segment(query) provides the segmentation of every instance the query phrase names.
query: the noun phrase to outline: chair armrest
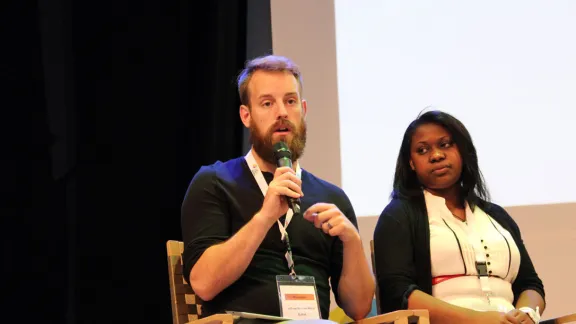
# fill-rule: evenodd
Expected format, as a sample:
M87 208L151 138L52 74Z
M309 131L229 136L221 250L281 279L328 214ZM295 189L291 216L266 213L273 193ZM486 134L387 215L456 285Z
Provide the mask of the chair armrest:
M353 322L353 323L358 324L382 324L386 323L403 324L413 323L424 324L429 324L429 315L428 310L401 310L392 312L363 319ZM418 322L409 321L411 317L418 317Z
M232 324L234 320L234 316L230 314L217 314L193 321L186 323L187 324Z
M555 324L572 323L576 323L576 313L571 314L567 315L551 319L543 320L545 321L540 321L541 324Z

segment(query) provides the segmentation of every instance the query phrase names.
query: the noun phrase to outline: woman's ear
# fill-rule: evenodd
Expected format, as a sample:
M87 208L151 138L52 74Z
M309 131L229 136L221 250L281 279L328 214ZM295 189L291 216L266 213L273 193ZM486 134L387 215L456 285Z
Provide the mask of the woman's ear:
M412 171L416 171L415 170L414 164L412 160L410 160L409 163L412 170Z

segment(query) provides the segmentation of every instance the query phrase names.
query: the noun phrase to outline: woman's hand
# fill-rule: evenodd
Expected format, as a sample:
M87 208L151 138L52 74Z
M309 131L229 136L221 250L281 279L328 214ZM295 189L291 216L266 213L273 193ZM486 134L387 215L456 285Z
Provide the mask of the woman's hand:
M512 310L506 314L507 319L511 321L512 323L527 324L535 324L528 314L524 312L517 309Z

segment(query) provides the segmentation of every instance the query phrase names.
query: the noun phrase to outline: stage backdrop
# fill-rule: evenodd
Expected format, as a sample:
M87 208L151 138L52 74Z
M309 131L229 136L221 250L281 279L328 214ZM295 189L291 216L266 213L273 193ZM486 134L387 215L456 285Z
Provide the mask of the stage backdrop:
M300 65L304 75L304 96L308 101L309 141L302 167L342 187L348 194L356 210L367 257L374 227L378 216L389 201L395 164L404 131L410 122L424 109L441 109L459 118L470 131L478 151L480 164L494 201L507 209L520 226L525 243L546 288L548 304L544 319L575 311L571 292L576 289L576 278L571 270L576 264L576 191L572 186L576 181L576 155L572 151L572 124L575 119L576 98L573 94L576 84L576 45L568 40L576 26L576 4L568 0L551 3L501 2L491 1L475 4L446 1L387 2L375 0L353 1L342 0L288 1L271 1L273 53L291 57Z

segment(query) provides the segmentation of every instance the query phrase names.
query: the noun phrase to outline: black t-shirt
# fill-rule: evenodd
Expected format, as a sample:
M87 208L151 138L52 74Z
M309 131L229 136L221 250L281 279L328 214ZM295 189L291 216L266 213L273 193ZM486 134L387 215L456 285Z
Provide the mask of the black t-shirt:
M184 277L188 280L191 269L206 249L213 245L226 241L251 219L261 208L264 197L245 160L241 157L224 162L219 161L212 165L202 167L191 181L182 206L181 223L185 248L183 253ZM279 316L280 309L276 284L276 275L287 275L289 271L285 257L285 245L281 240L280 228L275 224L270 229L243 275L236 281L211 300L203 303L202 317L226 311L244 311ZM322 317L328 319L330 302L330 284L338 302L338 284L342 268L343 256L342 243L338 237L331 237L300 216L294 216L286 229L289 234L296 274L301 275L309 275L315 277ZM356 216L349 200L342 189L318 178L302 169L302 188L304 195L301 199L302 212L314 204L319 202L335 204L357 228ZM273 174L263 173L268 183L272 180Z

